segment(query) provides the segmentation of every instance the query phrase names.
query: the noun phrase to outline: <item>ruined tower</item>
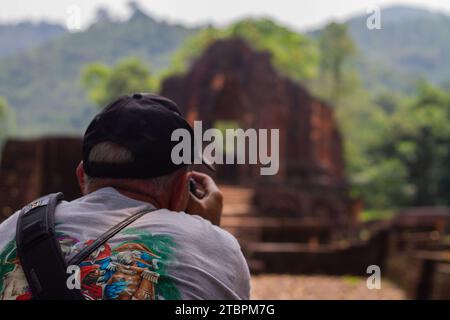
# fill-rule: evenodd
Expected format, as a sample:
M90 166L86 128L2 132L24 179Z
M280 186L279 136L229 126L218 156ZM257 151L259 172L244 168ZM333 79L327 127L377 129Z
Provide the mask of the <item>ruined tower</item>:
M345 178L341 137L334 117L333 108L319 99L312 96L304 87L281 75L272 67L270 53L254 51L246 42L240 39L218 40L210 46L185 75L169 78L163 84L161 93L177 102L185 116L192 124L194 120L202 120L204 130L225 125L242 128L271 129L279 129L280 139L280 169L276 176L260 176L259 165L218 165L217 179L223 182L254 187L256 191L253 201L262 214L310 217L345 223L349 220L351 202L347 195L348 191Z

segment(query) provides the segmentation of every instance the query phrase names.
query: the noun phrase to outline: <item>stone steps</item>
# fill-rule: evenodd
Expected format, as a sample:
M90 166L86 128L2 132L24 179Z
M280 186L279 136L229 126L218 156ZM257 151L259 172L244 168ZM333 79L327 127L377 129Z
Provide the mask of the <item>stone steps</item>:
M224 197L224 206L221 224L221 227L233 234L238 240L247 259L250 268L253 273L260 273L267 270L267 262L271 263L272 255L267 249L273 247L276 252L283 252L295 256L298 250L303 251L310 249L320 243L326 243L330 241L333 227L329 222L319 221L316 219L281 217L259 216L252 206L253 190L249 188L226 185L219 185ZM292 247L292 253L287 253L288 249ZM268 257L268 261L263 257Z
M250 188L241 187L226 185L218 185L223 195L224 199L223 217L234 216L243 216L250 215L252 210L251 206L253 195L253 190Z

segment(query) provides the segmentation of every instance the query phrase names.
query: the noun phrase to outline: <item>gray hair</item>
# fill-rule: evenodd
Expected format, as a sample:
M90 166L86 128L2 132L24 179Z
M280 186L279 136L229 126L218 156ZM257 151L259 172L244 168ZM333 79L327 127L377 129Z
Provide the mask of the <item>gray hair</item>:
M130 150L117 144L110 142L101 142L93 147L90 152L88 157L89 161L97 162L121 164L130 163L134 161L134 157ZM182 170L186 171L189 168L183 168L172 173L159 177L148 179L142 179L142 181L148 184L150 190L155 196L159 196L169 190L173 182L178 175L179 171ZM93 188L94 185L102 181L115 181L119 180L123 183L130 181L136 181L136 179L121 179L99 178L91 177L85 174L85 191L86 193Z

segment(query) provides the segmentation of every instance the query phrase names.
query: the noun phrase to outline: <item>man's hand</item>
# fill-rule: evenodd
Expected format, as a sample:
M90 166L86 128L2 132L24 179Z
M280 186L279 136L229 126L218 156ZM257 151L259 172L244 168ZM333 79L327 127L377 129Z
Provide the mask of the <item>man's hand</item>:
M199 188L199 193L203 194L201 199L190 193L187 209L187 213L198 215L208 220L213 224L219 226L223 207L223 198L222 194L212 178L205 174L193 171L190 176L196 183Z

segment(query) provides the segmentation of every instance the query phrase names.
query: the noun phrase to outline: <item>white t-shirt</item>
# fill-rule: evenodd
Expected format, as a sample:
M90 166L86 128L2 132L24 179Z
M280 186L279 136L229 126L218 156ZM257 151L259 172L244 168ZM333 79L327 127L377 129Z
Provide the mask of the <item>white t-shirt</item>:
M149 213L138 219L108 241L80 265L81 277L81 288L86 299L249 299L250 283L249 270L238 243L232 235L199 216L161 209ZM64 201L57 206L55 215L56 229L61 247L67 259L71 258L81 249L112 227L149 204L126 197L111 187L106 187L70 202ZM30 299L31 295L17 255L15 240L15 232L18 213L15 213L0 225L0 299Z

